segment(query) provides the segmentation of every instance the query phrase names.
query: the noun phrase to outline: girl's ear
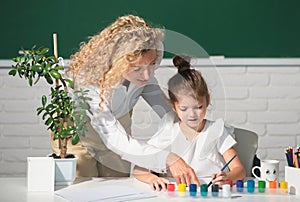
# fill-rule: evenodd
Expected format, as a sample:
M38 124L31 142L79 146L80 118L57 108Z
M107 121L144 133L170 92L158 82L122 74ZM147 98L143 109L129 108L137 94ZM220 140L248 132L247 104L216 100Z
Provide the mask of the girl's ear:
M209 93L206 97L206 100L207 104L206 102L207 106L205 107L208 107L210 103L210 97Z
M175 113L176 113L175 103L170 104L172 105L172 108Z
M174 112L175 112L176 116L177 115L176 106L175 108L176 102L175 102L171 104Z

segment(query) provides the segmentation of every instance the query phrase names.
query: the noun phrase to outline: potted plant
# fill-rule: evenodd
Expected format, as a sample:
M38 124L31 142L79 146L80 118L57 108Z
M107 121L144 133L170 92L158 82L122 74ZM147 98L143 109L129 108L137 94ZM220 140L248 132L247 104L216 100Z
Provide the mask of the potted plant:
M64 67L60 65L59 59L53 55L49 56L45 55L49 52L49 48L38 48L34 47L27 51L23 50L21 55L12 59L15 63L12 67L8 74L14 76L18 74L20 78L28 80L29 85L32 86L38 83L43 77L50 86L50 100L48 101L47 96L43 95L41 101L42 106L37 108L37 115L41 115L48 130L53 131L53 140L59 141L60 154L52 154L51 156L55 158L55 180L56 184L68 184L75 179L76 167L76 162L77 158L73 155L67 153L67 145L68 141L72 141L72 144L77 144L79 140L79 135L84 135L87 129L86 126L86 112L91 108L86 101L91 99L86 96L88 92L82 89L74 91L74 93L76 100L71 97L69 89L74 89L74 85L73 81L63 76ZM65 169L72 172L66 177L63 176L64 171L61 169ZM63 167L71 163L72 169ZM65 163L60 164L61 160ZM69 161L75 161L73 164Z

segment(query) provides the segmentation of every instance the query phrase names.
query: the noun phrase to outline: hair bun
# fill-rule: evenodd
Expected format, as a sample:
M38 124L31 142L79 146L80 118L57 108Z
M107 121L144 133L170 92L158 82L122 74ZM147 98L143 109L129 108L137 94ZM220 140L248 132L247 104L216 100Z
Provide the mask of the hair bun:
M173 63L176 68L178 69L178 73L180 73L186 70L190 69L191 65L190 62L191 58L189 56L183 55L176 55L173 59Z

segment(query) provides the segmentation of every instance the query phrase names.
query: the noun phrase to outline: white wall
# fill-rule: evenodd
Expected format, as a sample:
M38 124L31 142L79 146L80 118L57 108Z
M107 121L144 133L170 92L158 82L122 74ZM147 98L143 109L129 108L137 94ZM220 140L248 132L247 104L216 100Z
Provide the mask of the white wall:
M213 101L209 115L213 118L222 117L231 125L248 129L255 131L259 136L259 143L258 154L261 159L280 159L280 167L281 177L283 177L285 163L284 148L290 145L294 147L300 144L300 59L216 59L209 61L200 59L193 61L194 66L201 71L206 79L211 91ZM35 88L30 88L25 81L7 76L8 68L0 68L0 172L0 176L26 176L26 156L44 156L50 152L49 135L40 117L36 116L35 110L40 104L40 98L42 94L49 94L47 87L42 83ZM151 135L155 130L159 122L158 118L141 99L134 110L133 135L138 138ZM170 60L166 59L162 61L162 67L158 69L156 75L164 89L168 79L175 71ZM0 61L0 67L12 65L9 61Z

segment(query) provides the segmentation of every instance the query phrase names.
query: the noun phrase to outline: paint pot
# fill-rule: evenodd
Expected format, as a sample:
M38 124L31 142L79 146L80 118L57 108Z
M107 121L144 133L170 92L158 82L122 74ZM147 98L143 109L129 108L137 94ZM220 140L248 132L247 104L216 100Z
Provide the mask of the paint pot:
M208 185L206 184L201 184L200 187L200 192L201 196L206 197L208 193Z
M242 180L237 180L236 184L236 188L237 192L243 192L244 190L244 181Z
M230 198L231 196L231 189L230 184L223 184L222 187L222 193L224 198Z
M263 180L259 180L258 183L258 192L260 193L264 193L265 192L266 182Z
M217 184L213 184L212 187L211 192L212 190L212 196L214 197L218 197L219 195L219 185Z
M195 184L190 184L189 187L190 196L196 196L197 192L197 185Z
M254 193L255 189L255 181L253 180L248 180L247 183L247 189L248 193Z

